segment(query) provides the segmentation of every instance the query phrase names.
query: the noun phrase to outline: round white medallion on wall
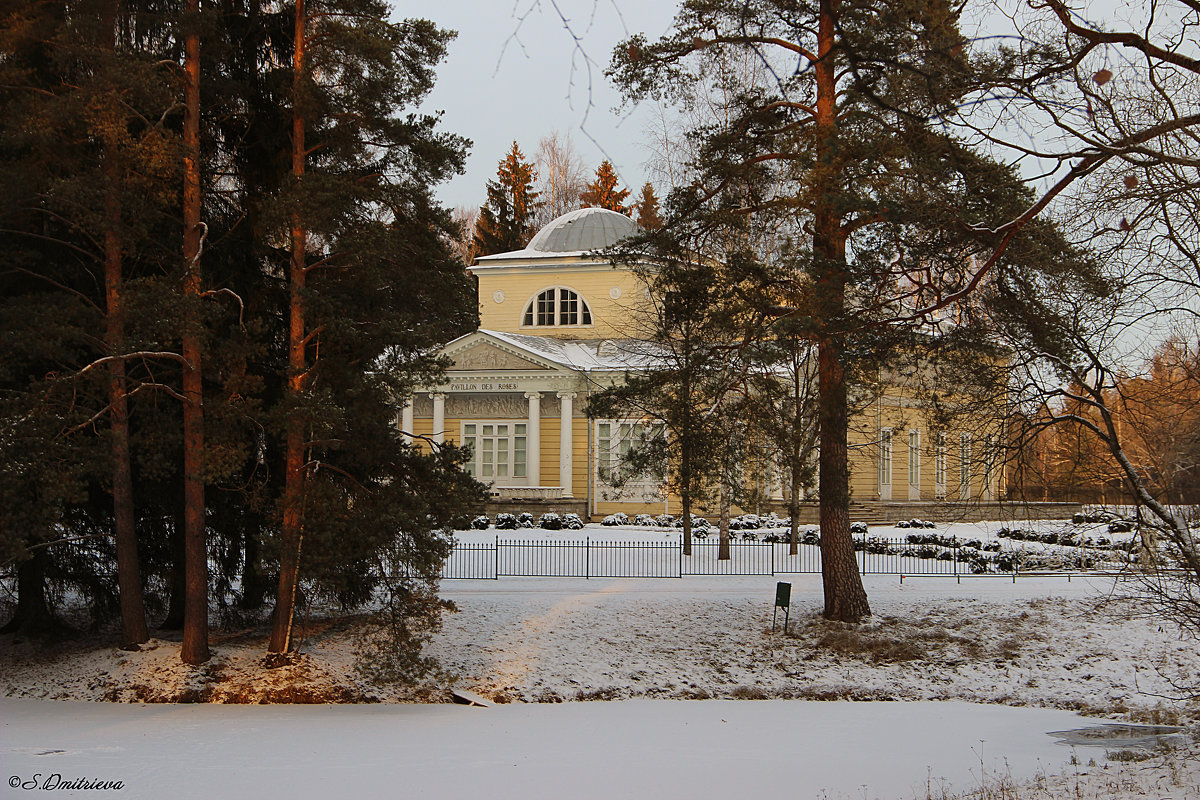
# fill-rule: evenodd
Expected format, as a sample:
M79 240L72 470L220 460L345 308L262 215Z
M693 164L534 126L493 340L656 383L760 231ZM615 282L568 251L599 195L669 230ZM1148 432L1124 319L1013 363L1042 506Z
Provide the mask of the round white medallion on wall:
M502 303L505 299L504 293L500 290L496 290L493 294L493 298L494 302L498 304Z
M609 295L611 299L615 300L619 299L622 295L622 290L618 287L612 287L609 291Z

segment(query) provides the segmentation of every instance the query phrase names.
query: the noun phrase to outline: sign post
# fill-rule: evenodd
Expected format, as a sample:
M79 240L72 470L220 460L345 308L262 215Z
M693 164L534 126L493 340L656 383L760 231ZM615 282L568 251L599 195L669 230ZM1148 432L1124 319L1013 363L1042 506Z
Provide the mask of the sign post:
M778 582L777 585L772 625L772 633L776 628L777 613L780 608L784 609L785 613L784 632L787 633L790 611L790 600L792 584L784 582Z

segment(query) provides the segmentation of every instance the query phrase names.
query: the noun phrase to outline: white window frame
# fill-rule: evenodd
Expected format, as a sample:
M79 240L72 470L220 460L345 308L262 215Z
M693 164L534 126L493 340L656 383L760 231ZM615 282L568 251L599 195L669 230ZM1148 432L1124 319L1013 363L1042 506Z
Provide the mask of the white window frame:
M961 499L966 500L971 499L972 467L972 445L970 433L960 433L960 471L959 490Z
M645 476L630 480L618 489L607 480L606 475L612 475L614 469L619 471L621 455L631 451L639 440L645 441L654 436L665 435L665 427L661 422L630 419L597 419L594 424L595 447L593 471L602 499L618 499L648 502L661 499L663 495L662 484L651 476ZM637 439L633 437L634 432L642 434Z
M946 496L946 465L947 449L946 432L937 430L934 437L935 441L935 494L942 499Z
M909 451L908 456L908 496L910 500L918 500L921 496L921 454L920 449L921 443L920 430L910 428L908 438Z
M471 459L464 465L464 470L481 482L499 486L520 486L529 484L528 465L528 447L529 439L528 422L524 420L479 420L472 419L461 421L459 445L469 448L472 453ZM493 447L490 451L478 445L478 440L484 438L504 442L504 448ZM504 453L504 475L499 474L501 463L497 456Z
M570 287L560 285L543 288L534 293L521 311L520 328L589 328L594 326L594 318L589 304L579 291ZM575 322L570 322L567 317L574 313Z
M996 449L993 435L988 434L984 437L982 458L983 457L983 485L984 499L990 501L994 499L993 483L996 457Z
M878 475L879 495L881 499L891 499L892 495L893 465L893 452L894 448L893 437L893 430L889 428L881 428L879 436L879 452Z

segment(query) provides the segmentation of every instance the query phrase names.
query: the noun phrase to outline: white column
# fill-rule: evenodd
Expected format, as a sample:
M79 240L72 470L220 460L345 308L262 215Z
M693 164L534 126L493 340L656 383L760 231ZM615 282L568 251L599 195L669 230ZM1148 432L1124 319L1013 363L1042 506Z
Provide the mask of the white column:
M408 444L412 444L413 440L412 434L414 427L414 398L410 397L406 402L402 410L400 423L403 441Z
M431 393L431 397L433 401L433 430L432 434L434 442L440 444L445 442L445 404L446 394L442 393Z
M572 444L573 428L573 399L577 395L573 392L559 392L561 414L560 419L560 474L559 479L563 492L563 497L572 497L573 448Z
M528 485L535 486L541 486L540 464L540 392L526 392L529 403L527 433L527 450L526 459L527 463Z

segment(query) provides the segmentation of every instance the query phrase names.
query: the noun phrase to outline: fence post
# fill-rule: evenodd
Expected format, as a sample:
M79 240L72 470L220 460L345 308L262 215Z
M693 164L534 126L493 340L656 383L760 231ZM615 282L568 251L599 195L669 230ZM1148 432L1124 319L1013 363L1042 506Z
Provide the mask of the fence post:
M959 550L958 552L959 545L957 537L953 537L953 544L952 551L954 567L954 574L956 579L956 583L961 584L961 579L958 573L958 567L959 561L958 556Z
M585 579L590 579L590 536L585 537Z

